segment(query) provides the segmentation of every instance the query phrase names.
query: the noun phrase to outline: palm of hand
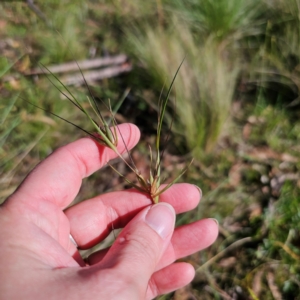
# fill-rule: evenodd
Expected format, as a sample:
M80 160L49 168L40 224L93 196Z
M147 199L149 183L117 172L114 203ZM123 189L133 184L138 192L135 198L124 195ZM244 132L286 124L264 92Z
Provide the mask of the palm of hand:
M166 293L188 283L194 275L193 267L185 263L172 263L177 259L203 249L212 243L217 235L217 227L214 221L206 219L178 228L164 240L143 222L149 212L151 201L147 196L133 190L105 194L83 202L64 211L78 193L82 179L94 172L115 156L114 152L98 145L90 139L82 139L57 150L31 173L20 187L1 208L0 229L0 238L3 244L0 257L1 265L0 278L7 278L0 285L3 295L7 299L18 298L21 294L23 299L39 298L42 293L44 299L98 299L151 299L159 294ZM179 184L162 194L161 201L172 205L177 213L193 209L199 203L199 191L193 185ZM74 244L69 239L70 231L81 249L90 248L106 237L112 227L117 228L125 228L111 248L92 255L89 260L90 266L86 266ZM136 127L131 125L120 126L125 141L130 149L138 141L139 135ZM9 283L18 281L18 289L12 287Z

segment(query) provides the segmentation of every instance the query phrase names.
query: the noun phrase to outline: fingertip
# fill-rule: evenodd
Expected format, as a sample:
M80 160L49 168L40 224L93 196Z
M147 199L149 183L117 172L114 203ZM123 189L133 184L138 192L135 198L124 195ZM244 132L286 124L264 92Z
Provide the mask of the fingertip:
M147 292L148 298L152 298L162 294L166 294L183 287L190 283L193 279L195 275L195 271L192 265L188 263L184 262L179 262L170 265L154 273L149 283L149 288Z
M184 262L177 262L173 264L160 271L168 270L168 273L167 280L172 281L173 285L177 280L176 289L177 289L182 287L188 284L193 280L195 276L195 272L196 272L194 268L190 263ZM173 273L176 269L176 274L171 275L170 273ZM172 276L174 278L169 278Z
M191 203L192 209L196 208L199 204L202 197L202 190L197 185L191 184L186 183L185 185L187 186L186 189L188 190L187 197L187 201L190 201Z
M201 200L202 196L202 192L201 188L194 184L192 184L194 187L194 189L195 187L199 195L199 202Z
M175 184L169 189L163 193L162 193L160 197L160 201L170 203L174 208L176 212L176 213L180 213L188 211L193 209L197 207L200 201L202 194L202 193L201 189L193 184L183 183L177 183L179 184Z
M210 242L211 244L217 239L219 232L219 223L217 219L213 218L208 218L201 221L205 224L206 228L206 229L209 233L210 238Z
M213 218L209 218L208 221L211 222L211 229L212 233L215 238L214 241L216 240L219 234L219 222L218 220Z
M218 236L219 231L216 222L212 219L202 219L189 224L184 225L176 228L176 230L172 238L172 244L176 250L175 255L177 257L183 257L204 249L208 247L214 243Z
M140 132L139 128L135 125L130 123L124 123L119 125L118 126L118 130L119 140L118 147L119 151L124 152L124 149L125 151L127 146L128 150L129 149L133 148L138 142L140 138ZM125 148L125 146L123 141L126 141L126 146Z
M185 285L191 282L194 278L196 273L195 269L190 263L182 262L181 263L181 271L185 280ZM178 262L177 264L179 264Z
M214 221L217 225L219 228L219 223L217 219L213 218L208 218Z

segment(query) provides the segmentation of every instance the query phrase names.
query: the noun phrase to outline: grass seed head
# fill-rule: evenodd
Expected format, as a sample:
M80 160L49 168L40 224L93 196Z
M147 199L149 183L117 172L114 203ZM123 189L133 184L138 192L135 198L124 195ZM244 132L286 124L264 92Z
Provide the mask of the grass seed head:
M136 188L137 190L146 194L152 199L153 203L158 203L160 195L169 188L184 174L186 170L181 171L178 177L163 188L161 190L161 162L163 154L161 151L160 147L162 124L167 106L173 86L178 73L184 61L182 61L175 74L164 98L159 100L159 108L157 129L155 147L156 160L153 165L153 155L151 147L150 148L149 153L151 161L150 172L148 179L140 173L129 153L125 142L120 131L118 132L118 125L109 101L107 106L105 104L109 114L109 120L106 121L99 108L97 102L90 89L78 64L77 64L89 93L88 102L92 110L95 117L93 117L85 107L74 95L68 87L54 74L46 66L42 65L42 68L48 72L47 78L55 88L59 90L63 95L87 117L87 119L94 129L96 134L81 127L51 112L50 113L81 130L90 136L100 144L113 150L118 155L131 171L135 173L136 179L136 183L128 179L111 165L109 164L114 171L121 177L132 187ZM119 141L118 134L120 135L122 140L132 162L128 163L117 148ZM54 83L53 77L56 81ZM61 89L58 84L62 86Z

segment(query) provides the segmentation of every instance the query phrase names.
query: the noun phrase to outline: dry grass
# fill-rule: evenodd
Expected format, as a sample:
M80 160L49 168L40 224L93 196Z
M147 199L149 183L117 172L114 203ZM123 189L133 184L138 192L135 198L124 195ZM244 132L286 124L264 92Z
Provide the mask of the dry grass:
M129 38L133 45L134 52L144 65L152 74L157 84L162 86L166 82L171 82L171 75L184 57L185 59L176 82L176 92L173 94L176 99L176 109L179 122L175 126L176 133L181 134L195 157L201 157L201 153L211 151L222 134L228 133L225 128L229 126L230 120L230 109L240 69L239 59L229 59L228 54L221 44L216 41L212 38L207 40L201 44L197 44L191 32L182 24L176 27L177 21L174 19L174 28L169 31L165 31L158 27L154 29L149 27L145 30L145 34L140 34L134 35L129 32Z

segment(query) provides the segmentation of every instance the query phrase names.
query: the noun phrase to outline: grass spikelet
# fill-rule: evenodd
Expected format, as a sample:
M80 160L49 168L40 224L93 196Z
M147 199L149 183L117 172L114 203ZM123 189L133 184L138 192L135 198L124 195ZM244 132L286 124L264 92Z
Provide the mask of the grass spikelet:
M54 74L45 65L41 64L41 68L45 71L47 78L51 83L62 95L85 115L87 120L92 126L96 133L91 132L60 116L43 108L31 103L33 105L57 117L81 130L90 136L99 143L113 150L118 155L131 171L135 172L136 182L133 182L127 178L111 165L109 166L131 186L135 188L139 191L148 194L154 203L158 203L160 195L174 184L186 171L188 167L182 170L174 180L163 188L161 188L162 181L161 178L161 161L163 153L160 148L162 125L167 106L174 83L183 62L183 59L172 80L165 97L159 99L159 107L157 128L155 146L155 151L150 147L149 153L151 162L150 171L148 176L141 174L135 165L133 160L129 154L131 162L127 162L117 148L119 142L118 137L118 125L111 107L110 103L106 104L105 105L109 113L109 121L106 120L101 112L94 96L84 77L83 73L79 66L78 67L83 78L89 93L87 101L95 117L92 116L85 107L75 96L69 88ZM126 91L123 96L121 102L125 98L129 91ZM124 142L121 133L120 135L122 140L128 153L128 150Z

